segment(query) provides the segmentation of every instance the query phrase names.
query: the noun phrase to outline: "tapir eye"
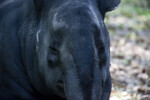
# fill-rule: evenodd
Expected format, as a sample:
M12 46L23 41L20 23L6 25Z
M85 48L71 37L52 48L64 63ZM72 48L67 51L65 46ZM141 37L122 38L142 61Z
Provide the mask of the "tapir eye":
M55 52L59 51L54 47L49 46L50 51Z
M99 48L99 53L101 53L105 52L105 48L106 47L102 46L100 47Z
M59 60L59 54L58 50L54 47L51 47L50 45L48 52L48 63L51 64L57 64Z
M100 61L99 62L100 66L104 65L106 63L107 57L105 50L105 48L106 47L102 46L98 48L99 55L99 59Z

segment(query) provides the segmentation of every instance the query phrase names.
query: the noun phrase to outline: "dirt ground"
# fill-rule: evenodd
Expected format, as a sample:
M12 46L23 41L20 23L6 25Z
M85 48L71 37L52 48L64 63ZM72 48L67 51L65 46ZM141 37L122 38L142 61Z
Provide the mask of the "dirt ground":
M110 100L150 100L150 28L149 19L148 21L145 15L127 17L123 15L115 14L111 13L107 15L106 22L106 26L107 26L110 33L111 45L110 52L111 50L111 65L110 69L112 78L112 91Z
M113 85L111 99L109 100L150 100L150 57L150 38L144 37L146 38L141 38L137 40L134 40L135 36L134 38L135 33L131 39L127 39L125 38L120 34L121 32L117 31L119 32L118 35L112 36L111 37L111 49L110 47L111 53L111 65L110 69L112 77L112 81Z

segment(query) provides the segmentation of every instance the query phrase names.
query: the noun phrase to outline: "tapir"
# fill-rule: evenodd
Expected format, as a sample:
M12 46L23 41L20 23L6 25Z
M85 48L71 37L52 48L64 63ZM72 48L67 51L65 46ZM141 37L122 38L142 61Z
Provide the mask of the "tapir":
M109 34L104 22L105 16L107 12L115 9L119 4L121 0L0 0L0 100L109 100L111 89L111 78L109 69L110 65L110 43Z

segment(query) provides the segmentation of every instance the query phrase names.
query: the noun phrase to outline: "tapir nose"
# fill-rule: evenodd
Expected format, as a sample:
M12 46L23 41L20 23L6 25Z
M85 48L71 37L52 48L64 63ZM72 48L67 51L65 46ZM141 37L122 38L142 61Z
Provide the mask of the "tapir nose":
M85 99L83 100L92 100L93 82L94 84L94 68L96 63L95 62L96 60L94 58L94 51L92 43L90 43L90 37L89 37L88 41L80 40L79 40L75 42L79 45L74 46L73 51L72 49L72 54L75 64L75 68L77 75L77 76L79 80L79 85L81 89L83 98ZM82 43L80 42L82 41ZM98 68L97 70L99 70Z
M99 64L97 59L99 58L98 52L96 52L97 46L97 41L98 43L100 38L99 31L97 31L97 27L99 24L98 20L95 14L92 10L89 10L90 8L86 6L79 6L81 7L76 7L70 10L63 16L65 24L62 25L67 25L66 29L68 30L63 33L68 35L64 36L64 40L60 48L61 61L63 64L65 76L64 85L65 92L68 100L101 100L102 92L102 81L101 72L99 68ZM71 18L69 16L69 20L67 19L69 15L74 16L75 17ZM77 15L79 16L75 16L75 15Z
M61 62L63 62L63 65L65 69L65 79L64 83L65 87L65 93L67 94L68 100L101 100L97 98L100 98L101 94L100 92L101 84L100 74L99 67L97 59L95 59L95 56L98 56L98 54L99 53L95 52L95 46L92 32L91 32L90 28L86 27L90 30L87 30L87 29L79 26L77 30L72 30L72 34L68 36L61 49Z

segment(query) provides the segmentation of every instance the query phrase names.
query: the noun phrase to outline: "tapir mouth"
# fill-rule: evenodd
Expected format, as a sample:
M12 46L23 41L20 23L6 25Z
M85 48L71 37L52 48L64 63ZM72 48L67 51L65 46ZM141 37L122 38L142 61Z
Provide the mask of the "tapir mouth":
M64 94L65 94L64 83L64 82L60 80L60 82L59 80L56 86L61 93Z
M56 85L57 88L60 93L58 94L63 98L67 98L65 99L69 100L69 95L68 97L69 94L68 93L67 84L66 84L62 81L60 79Z

